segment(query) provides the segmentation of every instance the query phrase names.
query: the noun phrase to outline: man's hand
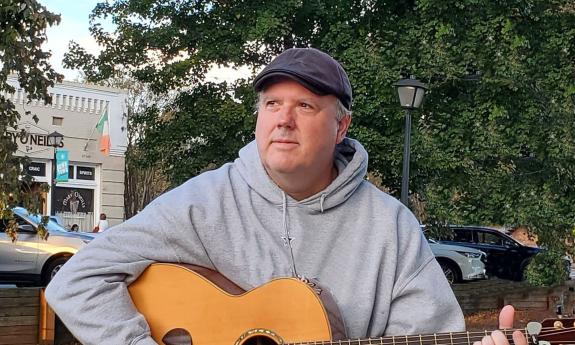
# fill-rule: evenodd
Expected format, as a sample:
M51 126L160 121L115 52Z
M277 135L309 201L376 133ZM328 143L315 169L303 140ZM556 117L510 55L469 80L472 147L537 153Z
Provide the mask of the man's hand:
M503 332L499 331L493 331L490 336L485 336L481 341L477 341L472 345L510 345L506 337ZM515 309L510 305L506 305L501 311L499 317L499 329L506 329L513 328ZM513 334L513 341L514 345L529 345L526 338L521 331L515 331Z

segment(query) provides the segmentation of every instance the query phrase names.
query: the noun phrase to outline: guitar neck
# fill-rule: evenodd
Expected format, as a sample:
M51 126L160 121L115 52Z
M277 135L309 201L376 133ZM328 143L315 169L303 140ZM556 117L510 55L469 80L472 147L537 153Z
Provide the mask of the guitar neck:
M328 341L309 342L304 344L303 343L285 344L288 345L473 345L474 342L479 341L486 335L490 335L490 331L474 332L468 331L464 332L447 333L424 335L398 336L389 336L377 338L373 338L350 340ZM512 345L512 334L516 329L508 329L502 330ZM533 344L532 340L528 338L528 344ZM526 335L526 330L521 330Z

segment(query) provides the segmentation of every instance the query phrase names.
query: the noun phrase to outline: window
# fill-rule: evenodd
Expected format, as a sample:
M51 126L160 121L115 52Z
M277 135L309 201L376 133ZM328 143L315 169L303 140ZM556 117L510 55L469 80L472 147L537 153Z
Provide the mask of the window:
M503 239L495 234L491 233L483 232L478 232L478 235L479 243L481 243L493 245L503 245Z
M95 167L75 165L76 164L70 164L68 167L68 180L76 180L75 182L82 182L77 180L92 181L95 181L95 171L96 171Z
M454 230L454 241L459 242L473 243L473 233L472 231L460 230Z
M63 117L59 117L53 116L52 119L52 125L58 126L62 126L63 124Z
M18 227L22 230L31 230L26 228L31 227L28 222L27 222L22 218L14 213L14 218L18 224ZM10 220L6 219L0 219L0 233L4 233ZM32 226L32 230L34 230L33 228Z

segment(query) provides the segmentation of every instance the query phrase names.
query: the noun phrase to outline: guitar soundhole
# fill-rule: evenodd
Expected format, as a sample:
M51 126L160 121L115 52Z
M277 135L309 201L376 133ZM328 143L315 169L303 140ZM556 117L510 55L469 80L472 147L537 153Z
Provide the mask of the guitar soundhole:
M181 328L175 328L166 333L162 339L162 342L166 345L193 345L191 334L186 330Z
M243 344L244 345L278 345L276 341L273 340L273 339L266 336L255 336L246 340Z

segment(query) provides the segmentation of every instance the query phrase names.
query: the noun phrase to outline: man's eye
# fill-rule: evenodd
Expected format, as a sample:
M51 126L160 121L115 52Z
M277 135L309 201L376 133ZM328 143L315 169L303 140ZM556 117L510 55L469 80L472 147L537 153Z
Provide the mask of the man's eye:
M269 106L273 106L277 105L277 101L266 101L266 105Z
M300 107L304 108L305 109L310 109L314 108L309 104L305 103L300 103Z

